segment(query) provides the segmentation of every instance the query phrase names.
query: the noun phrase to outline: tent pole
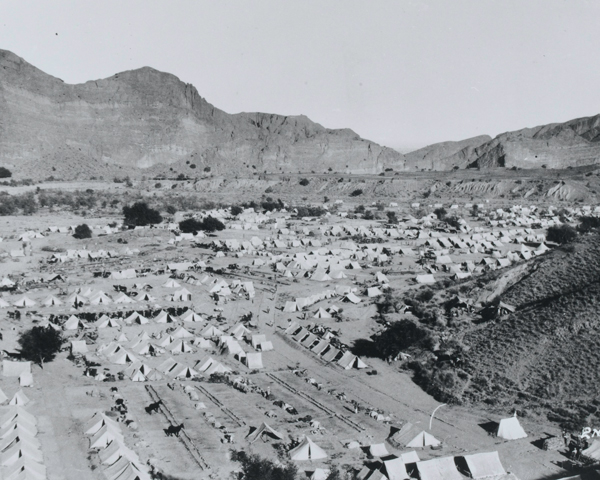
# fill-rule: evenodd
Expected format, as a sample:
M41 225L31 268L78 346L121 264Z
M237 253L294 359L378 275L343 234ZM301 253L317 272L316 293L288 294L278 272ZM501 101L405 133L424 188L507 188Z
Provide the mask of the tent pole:
M434 409L430 418L429 428L430 432L432 427L432 423L434 416L435 412L440 408L446 405L447 404L442 404L440 405Z

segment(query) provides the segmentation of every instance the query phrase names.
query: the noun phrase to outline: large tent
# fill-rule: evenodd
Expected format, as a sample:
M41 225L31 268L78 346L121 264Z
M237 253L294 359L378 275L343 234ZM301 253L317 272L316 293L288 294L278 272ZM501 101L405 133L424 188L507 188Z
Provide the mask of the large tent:
M419 474L419 480L463 480L463 478L458 471L455 464L454 457L442 457L440 458L435 458L430 460L417 462L416 464Z
M311 440L307 435L302 442L298 446L293 449L289 451L290 459L300 461L311 460L317 460L327 458L327 455L325 451Z
M465 468L470 477L476 480L488 477L494 477L507 474L506 473L500 461L497 451L467 455L464 456ZM460 458L456 461L460 463Z

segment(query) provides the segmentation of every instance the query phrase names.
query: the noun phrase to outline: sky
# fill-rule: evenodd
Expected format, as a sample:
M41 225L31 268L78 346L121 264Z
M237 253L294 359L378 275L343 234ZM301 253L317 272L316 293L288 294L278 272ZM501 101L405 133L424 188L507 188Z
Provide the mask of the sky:
M327 128L350 128L363 137L404 152L439 141L458 140L484 134L494 136L503 132L600 113L600 62L596 59L600 36L600 2L593 0L453 0L424 1L382 0L104 0L95 2L76 0L3 0L0 4L0 49L10 50L38 68L69 83L79 83L146 66L174 74L184 82L193 84L207 101L229 113L258 111L286 115L305 115Z

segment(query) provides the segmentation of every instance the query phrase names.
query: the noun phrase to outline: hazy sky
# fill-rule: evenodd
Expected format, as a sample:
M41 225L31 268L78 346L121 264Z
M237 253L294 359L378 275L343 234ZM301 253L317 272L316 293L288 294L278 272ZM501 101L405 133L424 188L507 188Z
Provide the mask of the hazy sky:
M414 148L433 142L490 134L600 113L600 63L596 55L600 44L600 1L516 0L363 1L343 0L210 0L149 0L51 1L3 0L0 4L0 48L10 50L42 70L72 84L105 77L121 71L147 66L172 73L185 82L192 83L209 102L228 112L259 111L289 115L302 114L329 128L349 127L364 137L398 149Z

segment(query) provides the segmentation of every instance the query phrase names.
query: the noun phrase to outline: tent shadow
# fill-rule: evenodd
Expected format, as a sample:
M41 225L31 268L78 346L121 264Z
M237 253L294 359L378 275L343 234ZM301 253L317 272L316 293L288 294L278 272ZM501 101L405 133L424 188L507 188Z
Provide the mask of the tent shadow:
M497 431L499 426L499 423L494 421L489 421L484 423L478 424L478 426L485 430L487 433L491 435L496 434Z

